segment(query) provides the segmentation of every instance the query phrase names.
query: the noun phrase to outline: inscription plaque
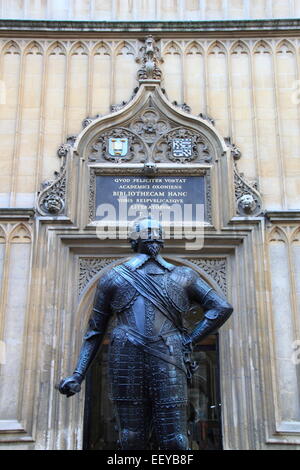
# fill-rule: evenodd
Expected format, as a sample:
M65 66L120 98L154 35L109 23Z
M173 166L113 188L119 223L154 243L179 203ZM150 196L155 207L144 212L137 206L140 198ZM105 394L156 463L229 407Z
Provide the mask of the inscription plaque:
M109 206L113 208L118 219L122 219L126 216L123 211L127 211L127 217L129 221L142 214L144 215L145 211L149 214L154 211L173 211L179 208L186 213L186 222L199 221L200 207L204 215L207 213L205 205L206 193L205 188L206 184L204 176L162 176L155 178L151 178L128 175L121 176L105 175L96 175L95 187L96 191L95 204L95 220L101 220L107 213Z

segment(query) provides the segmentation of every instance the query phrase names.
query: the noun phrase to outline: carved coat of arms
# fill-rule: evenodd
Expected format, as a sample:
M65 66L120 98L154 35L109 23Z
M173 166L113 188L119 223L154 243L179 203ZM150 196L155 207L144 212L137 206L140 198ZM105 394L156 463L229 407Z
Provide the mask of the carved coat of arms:
M109 155L114 156L119 157L117 156L123 157L127 154L128 150L128 138L120 138L113 137L109 138Z
M172 153L174 157L191 157L192 155L192 139L190 138L176 138L178 139L173 139L172 144Z

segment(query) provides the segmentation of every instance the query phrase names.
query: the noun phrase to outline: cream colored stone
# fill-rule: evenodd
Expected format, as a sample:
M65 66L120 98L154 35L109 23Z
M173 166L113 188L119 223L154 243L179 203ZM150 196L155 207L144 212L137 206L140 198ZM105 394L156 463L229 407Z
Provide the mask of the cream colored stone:
M110 0L95 0L94 14L93 17L96 20L108 20L112 19L113 12L112 9L112 1Z
M216 19L222 19L224 16L223 4L222 0L212 0L206 3L205 19L209 20Z
M251 1L249 1L250 13L251 18L255 19L260 18L269 18L270 16L268 10L267 4L267 0L256 0L255 2Z
M292 16L293 16L291 11L289 2L285 0L273 0L272 3L272 7L273 17L283 17L288 18Z
M28 0L27 5L25 0L2 0L3 6L3 18L43 19L47 18L59 20L69 19L82 20L155 20L180 20L185 19L196 20L200 18L206 20L237 19L245 19L249 16L256 19L297 17L299 10L298 0L294 0L292 4L287 0L258 0L254 2L250 0L206 0L158 0L149 2L145 0L104 0L75 0L71 4L66 0Z
M229 0L229 5L230 17L233 19L244 19L247 14L246 15L245 9L246 3L249 3L242 0Z
M9 249L11 262L3 261L4 244L0 243L0 272L2 292L1 316L11 358L4 371L6 381L0 381L4 390L1 396L0 439L10 439L11 443L1 443L1 449L82 449L82 433L84 394L67 401L57 395L53 385L73 367L90 307L96 280L91 283L89 292L80 304L77 296L78 254L126 256L129 252L128 246L100 243L86 227L88 208L88 186L86 164L82 162L79 173L74 165L68 191L68 207L71 224L37 223L29 277L29 259L19 244ZM227 224L235 213L230 156L222 156L212 178L213 192L214 231L208 234L210 256L225 255L228 262L227 283L228 295L235 308L234 317L221 329L220 346L223 437L224 449L299 448L298 393L295 370L289 359L289 345L299 332L299 252L297 244L281 246L283 241L271 243L271 257L268 253L267 229L260 220ZM215 121L215 129L223 136L230 135L242 152L242 157L236 164L249 180L258 182L263 201L263 210L300 210L299 180L299 105L294 82L297 78L296 53L265 53L270 48L284 50L281 37L266 38L266 46L260 54L252 54L253 44L265 35L262 30L261 37L244 38L245 46L239 48L237 38L220 38L224 44L214 42L214 38L193 38L182 33L181 37L163 37L161 42L164 46L163 85L170 101L187 102L192 108L192 113L207 112ZM140 43L133 33L125 43L123 34L112 33L106 38L90 38L81 33L79 38L58 38L67 51L56 49L53 55L47 55L54 43L49 32L49 38L37 38L35 52L42 50L44 55L23 53L32 40L28 37L14 39L23 52L20 56L13 47L0 58L6 86L7 102L0 104L1 132L0 185L0 205L26 207L35 205L36 193L44 179L50 180L62 164L55 152L68 135L82 131L81 121L88 115L108 114L110 105L129 99L136 84L136 72L140 65L134 61ZM115 2L117 8L113 12L110 1L81 2L77 0L69 10L66 2L35 2L33 14L45 19L47 11L52 18L70 19L150 19L150 15L160 15L158 19L220 19L238 17L247 11L252 16L288 15L291 10L281 2L206 1L179 1L157 2L157 9L148 2ZM23 2L4 2L4 13L16 11L15 18L25 14ZM168 254L176 260L183 252L183 246L169 244ZM294 219L292 228L284 226L290 244L297 223ZM288 421L295 431L290 432L278 418ZM107 122L113 126L119 119L112 115ZM291 36L290 41L297 48L299 39ZM192 255L200 260L205 252L197 252ZM13 298L12 288L20 295ZM24 437L35 441L23 443Z

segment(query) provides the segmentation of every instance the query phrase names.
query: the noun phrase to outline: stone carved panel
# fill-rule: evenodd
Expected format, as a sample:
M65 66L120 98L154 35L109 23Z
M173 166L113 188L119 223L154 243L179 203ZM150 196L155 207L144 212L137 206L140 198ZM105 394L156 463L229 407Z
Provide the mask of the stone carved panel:
M234 170L234 174L235 194L237 209L238 214L242 216L259 216L262 212L262 203L261 198L258 192L255 187L255 184L252 185L248 182L238 173L236 165L235 164Z
M140 82L144 80L150 79L159 80L161 79L162 73L158 65L162 60L160 52L152 35L150 35L145 38L144 44L140 47L137 62L142 65L138 71L138 78Z
M147 157L147 150L144 143L140 137L135 133L126 128L118 127L119 128L114 128L100 134L91 146L91 152L89 156L89 161L106 161L119 164L120 163L131 161L135 159L139 162L144 162ZM112 152L110 146L110 142L113 140L124 140L124 154L117 155Z
M260 215L262 212L262 202L261 197L257 189L256 183L251 183L245 179L244 175L240 174L237 167L236 161L241 158L241 152L237 146L231 142L231 138L224 138L231 151L231 155L234 161L234 165L233 169L234 173L234 186L236 205L237 214L244 217L250 216L254 217Z
M227 263L226 258L205 258L193 259L187 258L189 262L197 266L203 270L208 274L211 279L215 281L225 295L227 294L227 273L226 275Z
M120 258L114 257L101 258L99 257L79 257L79 267L78 290L78 295L81 295L84 289L91 280L95 276L104 268Z
M54 216L60 215L64 212L65 206L67 182L67 155L70 148L73 144L77 136L72 136L67 139L67 143L61 145L56 153L62 160L62 164L59 171L54 172L54 179L44 181L41 185L41 190L38 196L37 209L40 214Z
M166 159L172 162L181 163L185 163L197 160L197 163L209 163L212 161L213 151L210 144L206 138L197 131L185 128L177 128L162 136L153 150L153 159L156 163Z
M158 112L155 108L150 106L145 109L137 119L130 124L130 128L136 133L142 137L147 144L152 144L162 135L169 131L171 127L169 122L161 117Z
M102 133L91 143L89 151L89 161L98 163L107 161L115 163L136 162L144 162L148 160L156 162L189 163L189 162L206 163L212 162L214 154L211 144L203 134L195 130L183 127L178 127L178 123L161 112L150 96L144 108L132 118L128 119L123 125L109 130ZM108 141L111 137L122 138L128 138L129 149L126 155L116 157L110 154ZM115 111L119 110L128 103L123 102ZM91 118L87 118L87 124L93 121Z

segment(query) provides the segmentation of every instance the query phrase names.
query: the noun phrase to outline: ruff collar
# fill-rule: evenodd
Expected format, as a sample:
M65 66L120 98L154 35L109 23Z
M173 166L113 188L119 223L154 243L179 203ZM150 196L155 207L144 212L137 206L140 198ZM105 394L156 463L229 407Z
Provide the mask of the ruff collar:
M133 271L134 271L139 268L146 263L149 259L153 259L160 265L164 268L170 271L171 271L176 267L170 263L169 263L163 259L161 255L157 255L155 258L151 258L150 255L149 255L142 253L138 253L138 254L132 257L129 261L125 263L126 267L127 267Z

